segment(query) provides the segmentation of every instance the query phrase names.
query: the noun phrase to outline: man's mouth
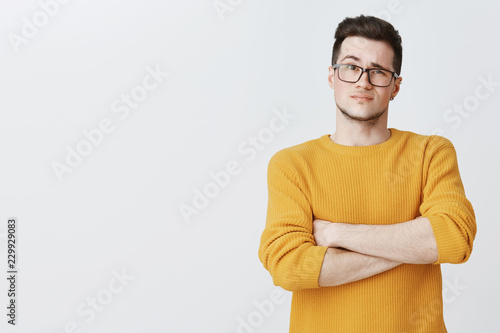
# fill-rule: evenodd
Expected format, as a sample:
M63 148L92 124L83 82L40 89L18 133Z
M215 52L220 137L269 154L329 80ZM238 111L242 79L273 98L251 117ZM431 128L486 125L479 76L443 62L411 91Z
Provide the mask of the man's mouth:
M358 101L362 101L366 102L371 101L375 98L374 97L370 95L360 94L354 94L350 96L350 97Z

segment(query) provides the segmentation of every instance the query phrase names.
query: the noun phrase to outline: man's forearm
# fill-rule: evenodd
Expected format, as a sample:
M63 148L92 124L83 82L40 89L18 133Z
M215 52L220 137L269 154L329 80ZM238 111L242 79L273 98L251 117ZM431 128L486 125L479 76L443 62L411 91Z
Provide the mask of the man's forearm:
M362 254L343 249L333 248L329 248L326 252L324 257L318 282L320 287L336 286L360 280L383 272L392 269L402 263L390 260Z
M319 230L315 236L318 245L332 247L339 247L363 254L379 257L399 262L415 264L428 264L436 262L438 257L437 247L432 228L428 219L420 216L419 218L406 222L387 225L371 225L340 223L328 223L327 221L315 220L320 222L315 225L315 229Z

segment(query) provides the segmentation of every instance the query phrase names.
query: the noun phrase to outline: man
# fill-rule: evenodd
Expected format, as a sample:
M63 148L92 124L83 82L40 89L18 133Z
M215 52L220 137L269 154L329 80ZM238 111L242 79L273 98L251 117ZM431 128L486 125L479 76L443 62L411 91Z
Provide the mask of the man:
M268 187L269 191L267 219L259 250L259 258L270 273L275 284L293 292L290 332L349 332L398 332L446 332L443 316L441 263L463 263L469 259L476 232L475 212L466 197L460 176L454 146L446 138L434 135L426 136L387 127L389 102L397 96L403 80L400 76L402 57L401 37L391 24L375 17L360 16L346 19L337 27L328 81L333 90L336 104L336 129L334 133L280 151L273 156L268 166Z

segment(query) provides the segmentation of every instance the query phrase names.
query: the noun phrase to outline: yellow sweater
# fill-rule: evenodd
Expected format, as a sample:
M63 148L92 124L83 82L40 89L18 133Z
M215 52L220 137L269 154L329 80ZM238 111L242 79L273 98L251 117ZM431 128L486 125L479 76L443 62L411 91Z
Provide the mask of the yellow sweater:
M275 284L293 292L290 326L290 332L333 333L375 333L446 332L443 315L441 263L462 263L468 260L476 232L474 211L465 194L458 167L455 149L448 139L438 136L426 136L391 128L391 138L382 143L370 146L345 146L333 143L327 135L280 151L273 156L268 166L268 186L269 194L266 226L261 238L259 258L272 277ZM318 279L326 247L316 246L312 231L312 222L314 218L337 222L360 224L392 224L411 220L422 215L430 220L438 247L439 257L436 263L423 265L405 264L366 279L334 287L318 287Z

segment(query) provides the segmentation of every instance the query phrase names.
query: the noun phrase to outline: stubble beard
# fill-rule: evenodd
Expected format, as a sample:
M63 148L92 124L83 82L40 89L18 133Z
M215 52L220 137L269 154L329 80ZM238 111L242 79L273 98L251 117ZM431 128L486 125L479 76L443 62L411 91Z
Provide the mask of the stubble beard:
M355 116L349 113L349 111L344 108L343 108L338 104L336 103L337 108L339 109L344 116L344 117L353 122L358 123L365 125L375 125L378 119L388 110L388 106L384 108L384 109L373 115L371 115L367 117L361 117Z

